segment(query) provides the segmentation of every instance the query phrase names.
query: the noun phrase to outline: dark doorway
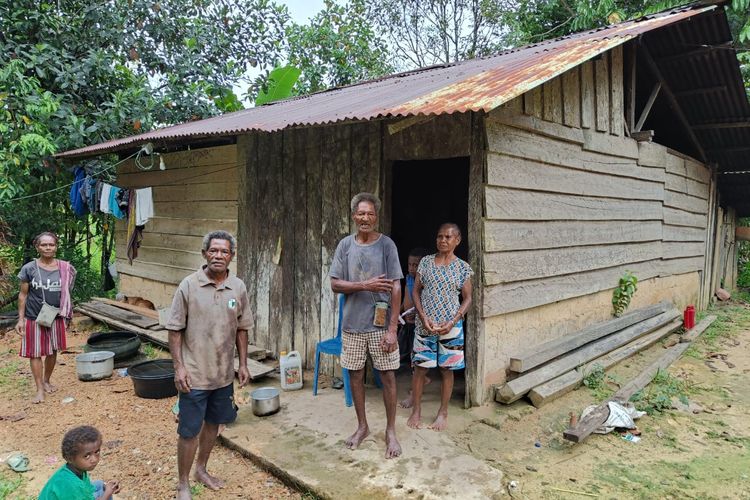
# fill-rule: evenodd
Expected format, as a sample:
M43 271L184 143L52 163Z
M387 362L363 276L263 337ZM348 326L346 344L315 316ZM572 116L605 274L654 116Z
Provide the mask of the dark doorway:
M458 257L468 262L468 211L469 157L460 157L440 160L396 161L393 165L393 175L391 215L391 236L397 246L405 277L407 273L408 252L414 247L425 247L429 253L436 253L435 241L438 227L444 222L455 222L461 229L463 235L461 243L455 252ZM425 386L423 401L440 401L440 376L436 370L431 370L428 376L437 382ZM464 401L465 397L464 369L456 373L452 400ZM402 370L399 377L399 395L406 395L411 382L411 370ZM466 363L472 361L467 358Z
M435 241L438 227L444 222L453 222L459 225L463 234L462 241L455 253L460 258L468 262L468 244L467 235L468 211L469 157L445 159L410 161L397 161L393 163L393 173L391 223L391 236L398 248L400 261L405 275L408 252L415 247L425 247L430 254L435 252Z

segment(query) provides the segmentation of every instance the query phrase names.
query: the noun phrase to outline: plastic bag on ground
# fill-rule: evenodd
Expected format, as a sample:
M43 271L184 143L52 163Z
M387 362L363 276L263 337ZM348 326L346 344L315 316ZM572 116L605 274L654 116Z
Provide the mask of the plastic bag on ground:
M641 418L647 412L638 411L631 402L624 405L613 401L608 402L609 411L609 415L605 423L594 431L594 433L605 434L612 432L616 428L634 429L636 426L634 420ZM581 420L598 406L592 405L582 411Z

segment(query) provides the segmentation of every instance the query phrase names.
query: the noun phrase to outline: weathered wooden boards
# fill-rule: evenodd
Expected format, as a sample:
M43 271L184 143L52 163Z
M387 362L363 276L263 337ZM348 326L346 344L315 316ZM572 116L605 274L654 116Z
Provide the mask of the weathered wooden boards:
M565 336L530 348L526 351L510 357L510 369L515 372L522 373L530 370L546 362L595 340L632 325L655 316L668 310L671 306L666 301L661 303L627 313L620 317L592 325L574 334Z
M275 371L276 367L272 365L262 363L248 356L247 362L251 380L256 380L269 374ZM239 372L239 358L234 358L234 368L235 372Z
M93 301L78 306L84 310L89 310L111 318L130 323L144 329L159 325L158 314L156 318L144 316L144 315L112 305L106 303Z
M127 303L106 298L98 297L92 297L92 301L100 302L134 312L146 317L155 319L159 320L159 315L158 311L144 307L139 306Z
M511 403L521 398L533 388L573 369L580 365L611 351L661 326L679 316L681 314L676 310L672 309L658 315L625 328L608 336L589 343L567 355L550 362L533 371L526 373L496 389L495 400L502 403Z
M693 328L685 333L681 339L685 341L670 348L658 359L632 380L615 393L612 397L600 405L585 417L579 421L577 425L564 431L563 435L565 439L576 443L581 442L605 422L609 414L608 403L614 401L624 404L637 392L645 387L650 383L660 370L666 369L688 349L691 342L706 330L717 317L709 315Z
M235 233L237 228L238 202L238 190L237 145L227 145L163 154L166 170L153 169L144 171L138 168L131 159L118 168L117 186L128 188L152 187L155 215L145 227L143 240L138 257L131 266L126 259L126 232L125 221L116 221L116 249L118 270L121 274L121 290L128 295L138 295L139 280L132 280L133 276L174 286L203 263L200 253L201 237L211 230L223 229Z
M593 368L598 366L605 370L643 350L667 336L682 326L682 321L677 319L658 329L587 363L580 367L534 388L529 392L528 396L534 406L538 408L564 395L578 387L582 382L584 378Z

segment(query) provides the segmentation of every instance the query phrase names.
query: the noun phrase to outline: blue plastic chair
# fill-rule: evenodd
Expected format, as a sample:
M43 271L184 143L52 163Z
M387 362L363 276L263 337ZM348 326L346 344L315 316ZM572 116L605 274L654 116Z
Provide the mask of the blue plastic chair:
M314 371L313 390L313 395L316 396L318 388L320 353L328 354L340 357L342 350L342 331L343 309L346 298L346 294L340 294L339 299L339 307L336 337L318 342L316 348ZM350 381L348 370L342 367L342 374L346 406L351 407L353 404ZM382 384L377 370L373 370L375 383L377 387L382 388Z

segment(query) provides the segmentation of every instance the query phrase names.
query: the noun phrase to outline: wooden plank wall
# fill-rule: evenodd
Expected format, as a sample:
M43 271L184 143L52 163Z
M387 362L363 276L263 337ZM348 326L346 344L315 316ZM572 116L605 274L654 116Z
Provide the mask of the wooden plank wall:
M252 133L238 137L238 148L241 156L240 201L247 208L239 213L240 231L238 273L246 282L256 314L255 328L250 334L251 343L277 352L299 350L308 367L312 367L317 341L335 336L337 300L330 288L328 274L335 249L340 239L351 233L349 199L358 192L367 191L379 194L381 182L381 123L368 123L286 130L278 133Z
M642 279L704 270L710 172L705 166L656 144L639 143L624 136L622 57L620 47L582 65L487 115L488 136L484 272L483 317L490 317L613 288L626 268Z
M119 166L115 185L127 188L152 187L155 216L145 226L142 245L132 265L128 263L126 252L127 238L125 220L116 221L116 250L118 271L121 276L120 289L127 295L141 296L150 300L158 307L169 306L175 288L184 277L197 269L204 262L200 252L203 235L212 230L223 229L237 234L238 183L237 153L235 144L217 147L177 152L163 155L166 171L159 170L157 161L152 169L144 171L131 160Z

